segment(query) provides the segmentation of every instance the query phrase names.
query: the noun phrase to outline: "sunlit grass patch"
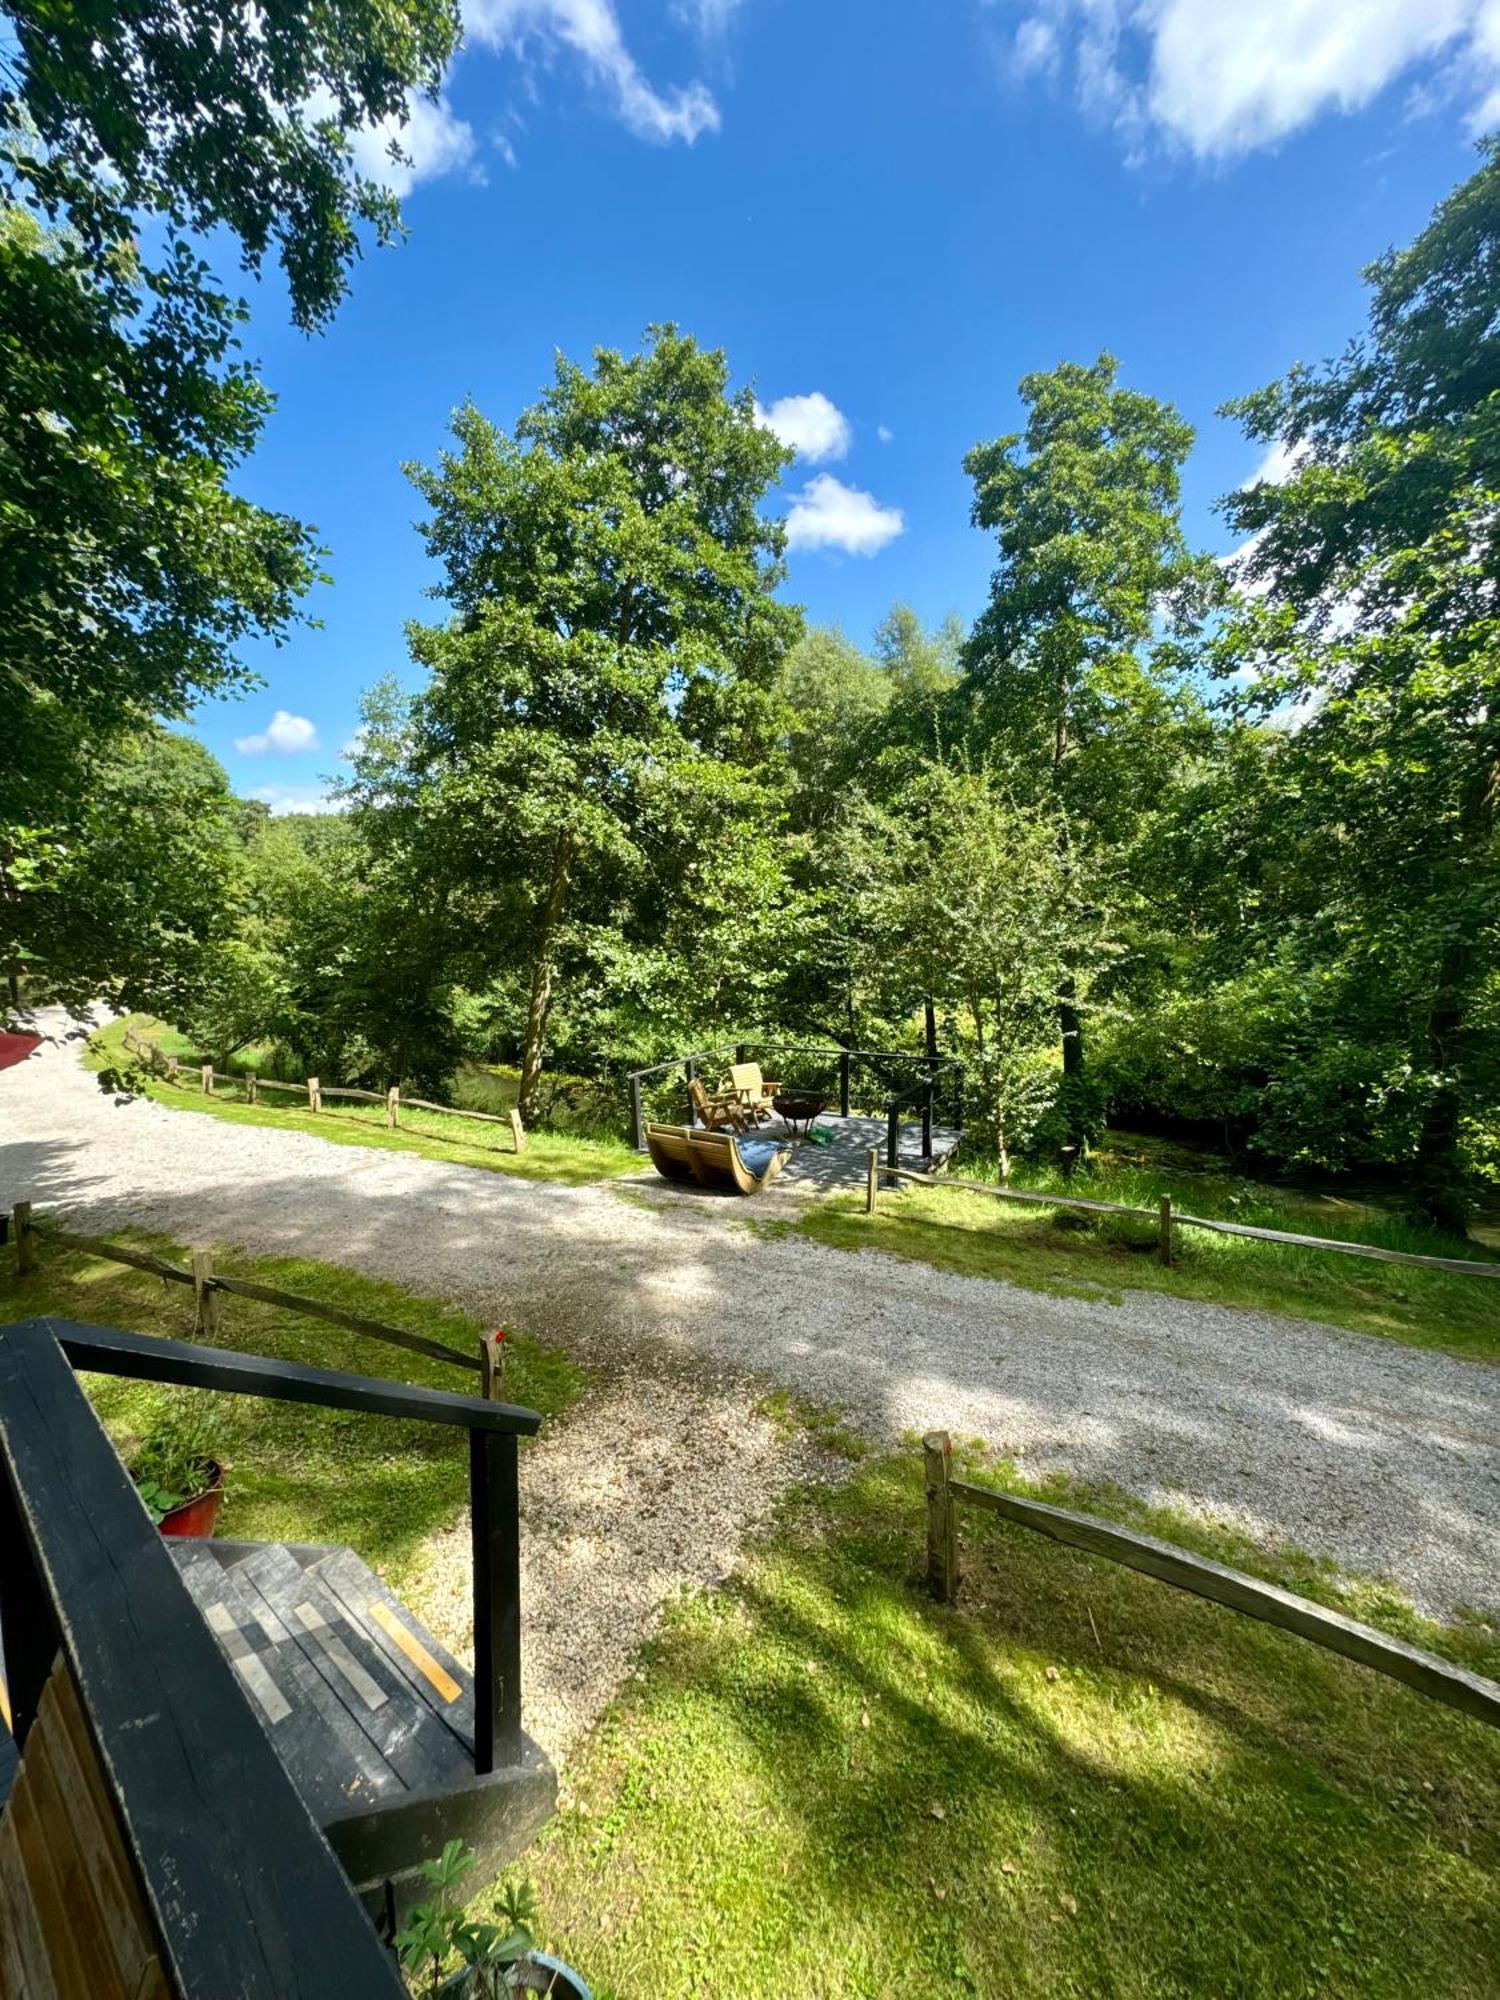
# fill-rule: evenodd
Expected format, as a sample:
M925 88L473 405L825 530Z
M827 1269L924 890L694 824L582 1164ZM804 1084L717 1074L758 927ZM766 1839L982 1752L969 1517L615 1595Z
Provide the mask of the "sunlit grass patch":
M1156 1224L1131 1217L1100 1217L1013 1203L956 1188L906 1186L881 1192L875 1215L866 1215L863 1195L831 1195L810 1206L792 1227L833 1249L853 1251L873 1249L965 1276L998 1278L1057 1294L1118 1299L1128 1290L1146 1290L1322 1321L1484 1360L1500 1360L1500 1281L1364 1260L1337 1253L1178 1228L1172 1267L1158 1263ZM1436 1239L1391 1217L1311 1216L1300 1206L1288 1213L1267 1189L1232 1205L1209 1206L1213 1190L1136 1173L1074 1180L1071 1191L1086 1197L1154 1208L1161 1192L1171 1192L1176 1206L1226 1219L1440 1255L1462 1255L1464 1246Z
M145 1093L156 1103L241 1124L305 1132L331 1142L401 1152L530 1179L577 1185L642 1171L642 1158L623 1142L545 1131L529 1132L524 1152L516 1153L509 1126L489 1126L402 1106L398 1130L387 1130L382 1106L329 1099L317 1114L286 1091L269 1092L255 1106L244 1102L243 1068L227 1078L215 1077L212 1096L201 1091L195 1075L176 1085L153 1079L146 1082ZM85 1059L95 1070L132 1061L122 1039L127 1025L157 1040L171 1053L177 1052L169 1033L147 1017L134 1016L111 1025L91 1039Z
M529 1858L549 1932L605 2000L716 1993L742 2000L924 1994L1190 1996L1212 1993L1491 1996L1500 1955L1500 1735L1288 1636L983 1516L965 1526L966 1599L956 1611L933 1605L920 1586L924 1513L919 1452L868 1460L844 1487L799 1497L726 1588L680 1606L650 1660L567 1777L573 1801ZM1477 1627L1456 1642L1475 1664L1500 1667L1496 1636ZM1455 1645L1406 1611L1424 1642ZM1254 1566L1270 1574L1298 1560L1260 1555ZM1243 1563L1247 1545L1227 1537L1218 1553Z
M424 1538L461 1517L468 1503L468 1461L463 1434L448 1427L96 1376L85 1378L95 1406L125 1456L165 1410L180 1402L206 1411L230 1474L219 1532L235 1538L347 1544L380 1569L397 1590L421 1586L419 1554ZM193 1292L91 1255L58 1248L42 1240L39 1271L21 1280L14 1275L14 1251L0 1252L0 1322L45 1314L193 1340ZM282 1309L226 1296L217 1344L300 1364L382 1377L463 1393L477 1393L478 1375ZM308 1260L217 1254L216 1269L297 1293L474 1354L483 1328L471 1316L397 1286ZM512 1400L555 1417L582 1393L585 1377L565 1356L514 1329L507 1342L506 1394ZM182 1262L187 1253L159 1237L128 1230L111 1239Z

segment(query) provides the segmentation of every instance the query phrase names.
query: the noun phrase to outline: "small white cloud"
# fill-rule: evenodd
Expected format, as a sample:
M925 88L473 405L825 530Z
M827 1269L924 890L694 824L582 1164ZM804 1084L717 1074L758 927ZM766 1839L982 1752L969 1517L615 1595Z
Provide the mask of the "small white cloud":
M411 101L406 126L387 120L353 135L354 162L361 173L384 184L400 199L408 195L417 183L459 173L482 177L476 158L477 142L472 127L454 113L445 95L434 100L418 97ZM388 150L393 139L404 157L393 161Z
M694 29L705 42L722 41L729 29L744 0L675 0L671 10L674 16Z
M877 425L877 438L881 444L888 444L893 441L894 433L885 424Z
M1033 75L1054 76L1059 69L1060 55L1057 31L1052 23L1037 15L1022 21L1016 32L1012 49L1011 70L1016 77L1023 79Z
M234 739L235 750L246 755L261 755L271 750L288 755L317 749L319 745L318 733L311 720L278 708L266 730Z
M356 171L382 184L399 198L405 198L418 183L457 173L482 179L475 134L469 124L455 114L445 95L433 100L416 95L409 102L409 116L404 126L392 118L347 133ZM336 117L336 105L330 92L320 87L307 102L307 115L315 120ZM394 160L389 151L394 140L402 157Z
M296 785L286 786L268 785L253 789L248 795L251 799L268 805L274 817L291 814L333 815L343 810L342 802L329 797L319 785Z
M340 761L351 762L357 758L364 749L368 736L368 727L361 723L353 731L338 753Z
M835 549L851 555L873 555L902 533L905 525L901 509L881 505L868 493L848 486L829 474L819 474L809 481L796 498L786 520L788 545L791 549Z
M1231 159L1278 142L1329 111L1353 113L1402 80L1430 105L1456 97L1466 103L1471 130L1484 130L1500 105L1500 0L1233 0L1028 0L1011 46L1009 68L1013 77L1052 79L1068 71L1084 113L1116 130L1136 158L1151 132L1202 160Z
M703 133L719 129L720 113L712 94L699 81L662 93L647 80L626 43L613 0L467 0L463 19L468 40L525 58L535 48L546 58L562 47L578 57L591 81L610 98L621 121L638 136L662 143L680 140L691 145Z
M756 403L756 420L804 459L816 463L839 459L845 456L852 442L852 428L848 420L826 395L817 391L781 398L764 408Z

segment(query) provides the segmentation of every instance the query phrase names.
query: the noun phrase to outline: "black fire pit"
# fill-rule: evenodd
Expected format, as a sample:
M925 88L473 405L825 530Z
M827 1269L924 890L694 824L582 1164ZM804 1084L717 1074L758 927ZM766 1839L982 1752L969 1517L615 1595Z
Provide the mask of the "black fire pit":
M827 1106L827 1098L815 1094L781 1092L772 1097L773 1107L795 1139L806 1138L812 1124Z

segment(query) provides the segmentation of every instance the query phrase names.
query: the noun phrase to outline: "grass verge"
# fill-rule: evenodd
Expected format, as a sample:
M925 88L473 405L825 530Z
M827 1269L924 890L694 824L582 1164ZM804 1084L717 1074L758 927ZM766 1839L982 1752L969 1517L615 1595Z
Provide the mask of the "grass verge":
M527 1859L548 1930L604 2000L733 1993L736 2000L1085 1995L1137 2000L1233 1995L1493 1996L1500 1955L1500 1734L1293 1638L983 1516L965 1523L966 1599L955 1611L933 1605L918 1586L924 1515L919 1452L868 1459L842 1488L799 1496L726 1588L678 1607L648 1661L569 1773L571 1801ZM1500 1646L1485 1627L1435 1630L1376 1590L1339 1600L1495 1672ZM1195 1545L1329 1596L1333 1581L1194 1526ZM1129 1508L1157 1530L1183 1540L1182 1523ZM1118 1511L1117 1496L1093 1494L1096 1511Z
M143 1093L159 1104L240 1124L306 1132L331 1142L396 1151L531 1179L579 1185L642 1171L642 1158L623 1142L542 1131L527 1134L526 1151L514 1153L509 1129L480 1128L459 1119L403 1108L398 1131L387 1130L380 1107L333 1101L316 1115L280 1091L277 1105L244 1103L240 1072L217 1082L211 1097L196 1087L146 1079ZM137 1015L115 1022L91 1038L83 1060L94 1070L132 1065L122 1040L126 1026L150 1034L181 1059L186 1042L149 1017ZM464 1136L486 1129L497 1130L493 1139Z
M1146 1290L1330 1323L1482 1361L1500 1361L1500 1281L1356 1259L1332 1253L1179 1229L1173 1267L1158 1264L1156 1224L1122 1217L1098 1217L1003 1202L975 1192L910 1186L882 1192L875 1215L866 1215L864 1194L826 1196L794 1223L776 1223L840 1251L878 1250L963 1276L997 1278L1055 1294L1118 1297L1126 1290ZM1180 1206L1262 1226L1338 1235L1444 1255L1450 1250L1394 1223L1319 1229L1302 1210L1290 1213L1270 1199L1210 1206L1201 1185L1179 1189L1160 1177L1152 1178L1149 1203L1142 1187L1080 1178L1074 1191L1088 1197L1154 1206L1158 1193L1169 1192Z
M85 1377L94 1405L124 1455L169 1409L202 1409L230 1471L219 1532L235 1538L345 1543L374 1565L421 1613L418 1554L425 1539L461 1516L468 1504L468 1465L464 1434L432 1425L154 1384ZM194 1340L192 1291L86 1254L41 1243L40 1270L22 1279L15 1276L13 1248L0 1253L0 1324L38 1314ZM478 1376L278 1308L226 1296L218 1344L293 1362L477 1394ZM474 1353L483 1328L469 1316L394 1285L307 1260L252 1258L216 1252L216 1269L295 1292ZM518 1331L507 1341L507 1395L554 1418L581 1393L585 1378L572 1362ZM161 1238L135 1230L118 1232L112 1240L185 1262L187 1253Z

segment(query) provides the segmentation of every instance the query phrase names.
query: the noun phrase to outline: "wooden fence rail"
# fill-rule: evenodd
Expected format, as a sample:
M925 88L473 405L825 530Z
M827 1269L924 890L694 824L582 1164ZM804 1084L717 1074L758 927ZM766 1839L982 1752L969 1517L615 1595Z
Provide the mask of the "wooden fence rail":
M1109 1559L1338 1653L1493 1726L1500 1727L1500 1684L1312 1601L1151 1536L1094 1517L954 1478L950 1434L932 1431L923 1438L928 1514L928 1583L933 1595L948 1604L956 1600L960 1578L956 1517L959 1504L975 1506L1083 1552Z
M193 1286L197 1303L197 1332L217 1333L221 1295L235 1295L318 1319L383 1343L485 1375L487 1382L494 1374L495 1350L481 1342L481 1351L471 1355L439 1341L376 1321L308 1297L214 1271L210 1252L195 1250L191 1269L154 1255L38 1221L29 1202L18 1202L10 1212L10 1232L17 1248L18 1271L24 1276L37 1269L37 1243L48 1242L137 1269L170 1282Z
M1173 1227L1182 1227L1481 1278L1500 1279L1500 1263L1436 1256L1201 1217L1174 1209L1170 1196L1163 1196L1156 1209L1058 1194L1001 1187L987 1183L893 1166L882 1160L879 1148L868 1149L866 1211L875 1213L882 1180L906 1180L933 1187L955 1188L1001 1200L1091 1213L1123 1215L1155 1223L1158 1233L1158 1258L1164 1266L1173 1263Z
M216 1076L212 1064L201 1065L196 1084L190 1083L177 1058L167 1054L158 1045L127 1027L122 1038L128 1051L145 1058L161 1080L187 1088L200 1088L203 1094L212 1096L216 1083L243 1083L247 1104L257 1104L260 1093L271 1089L306 1095L310 1112L321 1112L323 1099L342 1099L373 1103L384 1107L386 1128L399 1129L402 1107L454 1118L509 1127L516 1154L526 1151L527 1137L518 1109L502 1113L487 1113L402 1095L397 1085L382 1093L353 1086L329 1086L316 1077L293 1081L269 1078L249 1072L241 1077Z

